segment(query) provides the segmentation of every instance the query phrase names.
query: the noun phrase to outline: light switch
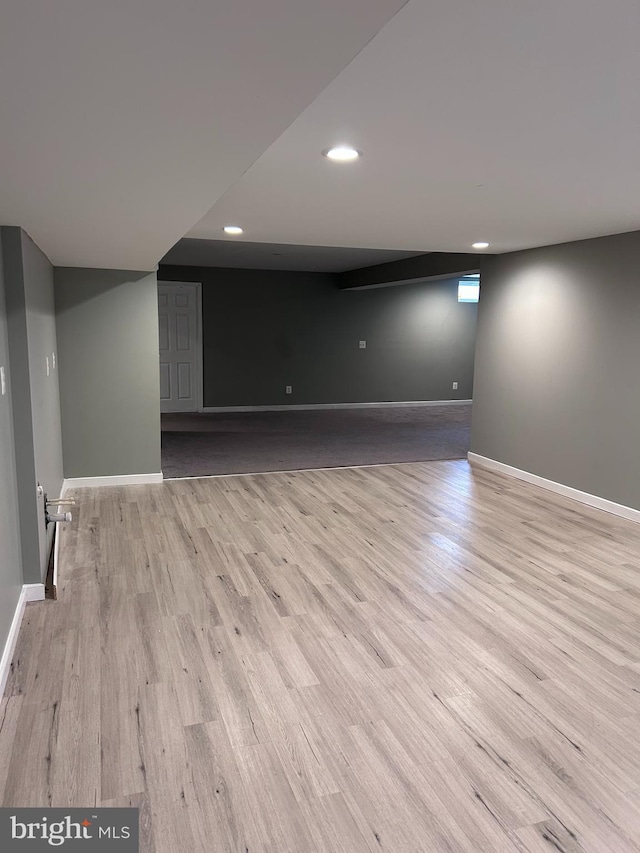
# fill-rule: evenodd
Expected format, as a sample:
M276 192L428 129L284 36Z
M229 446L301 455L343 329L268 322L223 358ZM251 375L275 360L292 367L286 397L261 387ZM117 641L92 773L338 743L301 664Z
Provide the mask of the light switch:
M55 353L52 353L52 369L55 370L56 368L56 358Z
M364 349L366 348L367 344L366 340L360 340L359 343L359 348Z
M0 366L0 391L2 396L4 396L6 392L5 370L4 366Z

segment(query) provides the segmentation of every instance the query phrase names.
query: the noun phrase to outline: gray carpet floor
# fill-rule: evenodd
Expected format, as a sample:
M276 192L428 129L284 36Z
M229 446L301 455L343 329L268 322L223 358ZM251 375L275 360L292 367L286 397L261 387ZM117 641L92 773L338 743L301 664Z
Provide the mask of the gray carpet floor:
M165 477L179 477L275 471L463 458L469 450L471 405L450 406L316 410L308 411L201 414L166 414L162 416L162 464Z

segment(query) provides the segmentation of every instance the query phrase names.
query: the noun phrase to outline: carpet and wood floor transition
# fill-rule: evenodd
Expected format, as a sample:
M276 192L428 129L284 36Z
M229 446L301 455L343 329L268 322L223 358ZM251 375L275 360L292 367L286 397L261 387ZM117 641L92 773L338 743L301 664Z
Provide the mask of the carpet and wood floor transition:
M165 478L291 470L461 458L466 458L470 443L471 405L458 405L262 412L198 414L166 414L162 416L162 466Z
M464 460L166 483L79 491L79 518L63 533L60 601L28 604L0 718L0 798L5 806L139 805L140 809L144 853L422 853L540 851L640 852L640 527L493 473L472 470Z

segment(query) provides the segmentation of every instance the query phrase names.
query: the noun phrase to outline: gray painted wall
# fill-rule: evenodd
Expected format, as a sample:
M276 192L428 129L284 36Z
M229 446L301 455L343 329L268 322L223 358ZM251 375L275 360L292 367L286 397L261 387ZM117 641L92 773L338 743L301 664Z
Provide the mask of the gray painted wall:
M612 501L640 510L640 453L638 445L640 418L640 231L486 258L483 264L476 361L471 448L473 452Z
M44 501L37 497L36 488L39 482L49 497L58 496L62 485L62 460L59 395L57 371L53 368L53 356L57 349L53 288L53 268L48 259L21 228L3 226L2 231L9 349L13 391L12 396L16 464L24 583L37 583L45 579L54 527L46 531L44 523ZM49 358L49 374L45 366Z
M224 406L455 399L472 398L474 352L477 305L457 303L457 279L358 292L340 291L332 274L160 266L158 280L202 281L203 289L204 406ZM367 340L367 349L359 350L359 340ZM287 385L293 385L293 395L284 394ZM452 381L458 381L458 391L452 391Z
M20 593L22 581L20 538L17 510L17 488L15 463L11 392L13 378L9 363L9 351L5 296L2 248L0 240L0 366L4 367L6 379L6 394L0 397L0 654L4 648Z
M22 236L24 275L26 298L32 409L35 447L35 460L37 477L50 498L60 494L63 478L59 390L57 365L58 353L54 292L54 270L48 259L23 230ZM47 358L49 363L49 372L47 376Z
M155 473L161 471L160 450L160 412L157 283L156 273L95 269L55 268L55 291L59 344L59 375L61 399L64 471L66 478L118 475L137 473Z

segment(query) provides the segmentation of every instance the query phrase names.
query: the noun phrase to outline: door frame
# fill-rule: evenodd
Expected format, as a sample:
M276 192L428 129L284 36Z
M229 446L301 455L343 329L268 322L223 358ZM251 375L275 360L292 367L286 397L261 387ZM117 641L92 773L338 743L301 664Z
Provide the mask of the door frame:
M181 281L165 280L157 279L158 293L160 285L169 286L178 286L183 285L196 287L196 355L197 359L196 372L196 411L200 413L204 412L203 397L203 377L204 373L203 354L202 303L202 282L198 281Z

